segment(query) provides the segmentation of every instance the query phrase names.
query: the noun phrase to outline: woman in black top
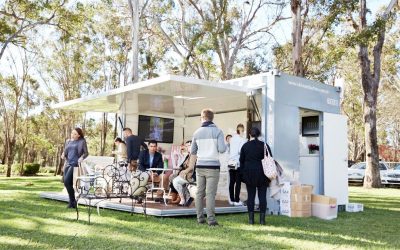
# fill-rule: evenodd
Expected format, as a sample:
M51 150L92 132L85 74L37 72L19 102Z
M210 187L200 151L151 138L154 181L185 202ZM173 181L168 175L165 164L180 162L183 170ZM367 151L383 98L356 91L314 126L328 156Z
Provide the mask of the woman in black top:
M252 128L250 131L250 140L243 145L241 149L240 158L240 163L242 175L242 181L246 184L248 195L247 205L248 209L249 217L249 224L254 224L254 205L256 190L258 190L258 194L260 211L260 224L265 224L266 200L266 192L270 181L264 174L262 165L261 161L264 157L265 146L264 142L258 140L259 135L260 137L260 132L258 128ZM268 154L267 150L265 154Z

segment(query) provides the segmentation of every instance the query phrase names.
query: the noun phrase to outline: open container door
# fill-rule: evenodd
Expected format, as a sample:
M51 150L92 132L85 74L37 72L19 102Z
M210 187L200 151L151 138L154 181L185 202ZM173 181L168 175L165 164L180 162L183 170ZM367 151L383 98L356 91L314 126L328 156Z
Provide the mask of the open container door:
M323 151L324 173L324 195L337 198L337 205L344 205L348 203L348 195L347 164L348 154L347 131L347 117L342 115L327 113L323 113Z

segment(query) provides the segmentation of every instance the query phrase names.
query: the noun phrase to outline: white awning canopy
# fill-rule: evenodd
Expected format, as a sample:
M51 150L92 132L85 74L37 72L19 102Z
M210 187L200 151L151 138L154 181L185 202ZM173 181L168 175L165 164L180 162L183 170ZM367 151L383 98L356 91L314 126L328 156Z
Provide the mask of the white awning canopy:
M53 108L86 112L88 111L117 113L122 114L136 114L140 113L159 114L178 116L188 116L198 114L202 108L211 108L216 112L226 112L245 109L247 106L247 98L246 93L250 91L244 86L239 86L227 83L221 83L174 75L164 76L140 82L112 90L99 94L80 98L60 103L54 105Z

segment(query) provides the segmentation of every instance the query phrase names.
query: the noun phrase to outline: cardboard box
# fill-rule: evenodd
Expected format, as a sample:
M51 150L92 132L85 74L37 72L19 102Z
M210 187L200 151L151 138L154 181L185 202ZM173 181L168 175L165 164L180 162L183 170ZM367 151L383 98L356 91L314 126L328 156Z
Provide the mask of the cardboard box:
M293 203L288 203L282 204L280 205L281 209L300 210L311 210L311 203L307 202L306 203L302 203L292 202Z
M330 205L337 205L337 199L332 197L320 195L314 195L314 193L311 197L311 202L314 203Z
M313 187L312 185L290 185L290 182L284 182L281 189L281 193L280 206L281 214L291 217L311 217L311 195Z
M290 205L291 210L294 211L304 211L311 210L311 203L309 202L301 203L303 202L292 202Z
M280 191L281 193L281 199L284 198L290 198L290 190L291 192L290 187L291 189L290 184L290 182L283 182L283 186L282 186Z
M363 204L359 203L349 203L347 204L346 205L346 212L362 212L363 210Z
M303 211L300 210L296 211L291 211L290 217L311 217L311 210Z
M313 187L312 185L306 185L302 184L304 185L295 185L291 186L291 194L295 194L293 193L300 194L307 194L311 195Z
M336 204L330 204L316 203L312 203L312 216L313 216L326 220L331 220L337 218L337 215L338 209Z
M281 206L290 205L291 201L290 202L290 197L288 198L282 199L281 197L280 202L280 204Z
M311 202L311 194L304 194L292 193L290 197L290 201L293 202L303 202L301 203L307 202Z
M310 217L311 215L311 202L300 203L296 202L293 202L289 203L281 204L280 209L281 214L286 216L293 217Z
M290 206L286 207L281 206L280 209L281 216L282 215L291 217L290 216L291 213Z

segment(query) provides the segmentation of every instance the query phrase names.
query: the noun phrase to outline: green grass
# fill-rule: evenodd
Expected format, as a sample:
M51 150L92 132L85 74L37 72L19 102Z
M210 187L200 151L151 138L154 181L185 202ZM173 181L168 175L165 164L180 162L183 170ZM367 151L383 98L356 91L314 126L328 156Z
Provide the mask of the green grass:
M210 228L205 225L197 225L195 217L177 218L158 218L150 216L146 219L143 215L132 215L124 212L101 210L101 217L94 213L92 217L92 224L88 226L86 213L82 213L80 222L75 220L76 216L75 211L66 209L66 203L38 198L41 191L57 191L63 189L59 177L42 176L38 177L0 178L0 249L139 249L263 249L274 248L331 249L355 248L392 249L400 248L399 228L400 224L400 189L365 190L359 187L350 187L350 201L364 203L365 211L361 213L340 213L337 220L326 221L315 218L290 218L282 216L268 216L266 226L254 225L247 225L247 215L217 215L218 220L224 227Z

